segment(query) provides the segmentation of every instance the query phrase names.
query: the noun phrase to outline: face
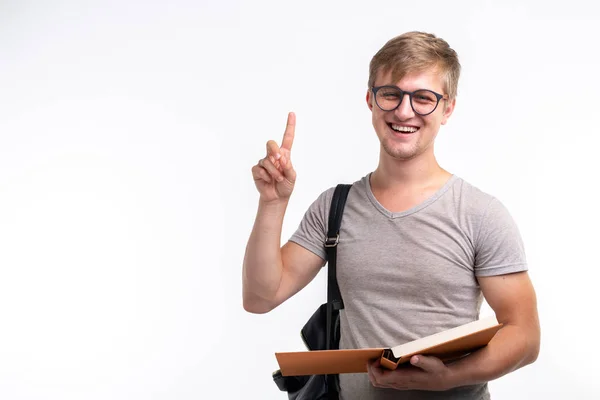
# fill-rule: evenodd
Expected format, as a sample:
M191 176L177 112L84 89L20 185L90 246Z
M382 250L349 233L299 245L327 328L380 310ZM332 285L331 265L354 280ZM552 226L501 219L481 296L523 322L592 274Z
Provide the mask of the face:
M433 144L441 125L445 124L452 113L455 105L455 100L441 100L433 113L423 116L415 113L410 104L409 96L405 95L399 107L392 111L382 111L376 104L372 91L367 91L367 102L372 114L372 122L382 147L387 155L397 160L409 160L426 153L433 153ZM420 89L428 89L440 94L445 94L443 78L433 69L425 72L407 74L398 82L391 82L391 72L384 74L380 73L375 81L375 86L394 85L406 91L414 91Z

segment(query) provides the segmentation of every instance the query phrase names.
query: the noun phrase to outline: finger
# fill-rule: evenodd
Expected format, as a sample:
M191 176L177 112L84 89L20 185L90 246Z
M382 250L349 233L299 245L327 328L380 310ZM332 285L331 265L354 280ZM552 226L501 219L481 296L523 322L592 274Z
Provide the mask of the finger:
M445 366L441 360L435 357L429 357L420 355L416 356L411 357L410 362L413 365L427 372L436 372L445 367Z
M371 370L372 371L369 376L371 383L374 387L383 388L387 388L392 387L386 380L385 376L381 375L381 373L377 371L377 369L372 367Z
M260 166L266 170L271 177L279 182L283 181L284 177L281 172L277 169L273 163L269 158L265 158L260 160Z
M385 377L383 371L379 368L379 364L376 360L375 362L371 362L367 365L368 369L369 378L372 384L377 387L386 387Z
M284 156L282 156L279 161L284 175L286 179L293 183L296 179L296 173L292 165L292 164L291 160L290 160Z
M374 373L373 367L371 364L367 364L367 368L368 376L370 381L373 386L377 386L377 380Z
M256 181L261 180L271 184L272 180L272 179L265 169L258 165L257 165L253 167L252 171L254 180Z
M271 158L271 162L275 163L276 161L280 159L281 156L280 149L275 141L271 140L269 140L266 145L267 156Z
M295 134L296 117L294 112L290 112L288 115L286 128L284 134L281 147L291 151Z

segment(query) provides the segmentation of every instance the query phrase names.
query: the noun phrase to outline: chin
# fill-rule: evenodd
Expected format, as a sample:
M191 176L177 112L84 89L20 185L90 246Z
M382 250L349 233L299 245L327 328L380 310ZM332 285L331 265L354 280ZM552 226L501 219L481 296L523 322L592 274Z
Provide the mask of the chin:
M390 147L383 145L383 149L387 155L394 159L399 160L408 160L414 158L418 153L419 152L415 149L408 149L388 148Z
M393 140L387 140L385 139L381 141L381 147L384 152L392 158L402 160L411 159L419 153L419 148L412 143L411 144L405 143L400 145L392 139Z

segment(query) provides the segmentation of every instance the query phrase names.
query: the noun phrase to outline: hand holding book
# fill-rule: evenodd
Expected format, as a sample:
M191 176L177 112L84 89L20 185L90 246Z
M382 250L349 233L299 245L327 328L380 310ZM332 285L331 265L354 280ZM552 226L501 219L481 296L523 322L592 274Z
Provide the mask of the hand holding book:
M402 368L398 368L394 370L390 370L381 366L380 360L376 360L367 364L367 370L369 379L374 387L391 388L398 390L419 390L440 391L447 390L453 387L451 380L451 374L449 368L438 358L431 356L419 356L410 357L410 363L413 367Z

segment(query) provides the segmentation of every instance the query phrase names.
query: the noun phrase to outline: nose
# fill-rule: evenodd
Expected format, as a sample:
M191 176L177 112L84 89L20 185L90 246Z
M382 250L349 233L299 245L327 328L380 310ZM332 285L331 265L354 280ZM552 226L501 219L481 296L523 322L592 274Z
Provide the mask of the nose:
M415 116L415 114L411 106L410 102L410 98L409 94L404 94L404 96L400 104L396 110L394 111L397 117L401 120L406 120L411 118Z

